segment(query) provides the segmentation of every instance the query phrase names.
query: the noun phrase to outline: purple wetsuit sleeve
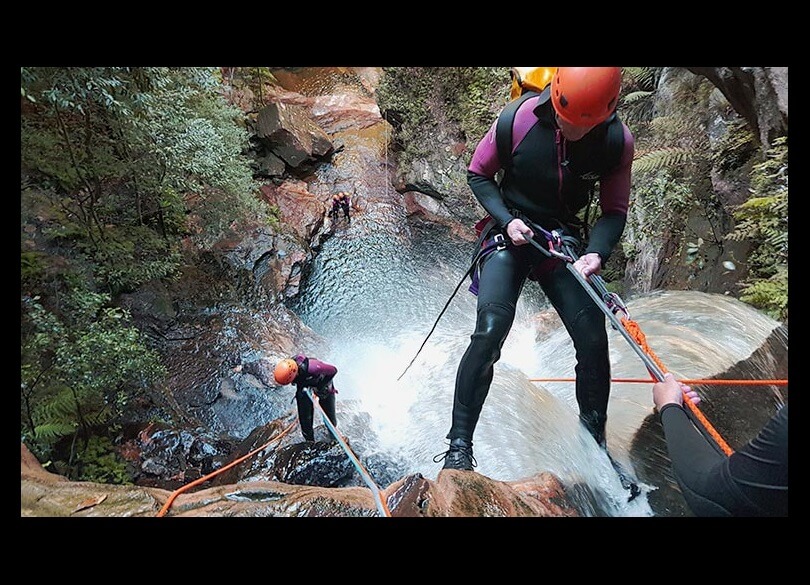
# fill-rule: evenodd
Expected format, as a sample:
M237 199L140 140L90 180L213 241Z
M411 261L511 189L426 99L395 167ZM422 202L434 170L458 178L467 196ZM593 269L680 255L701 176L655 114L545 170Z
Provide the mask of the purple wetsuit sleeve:
M498 156L495 138L496 120L485 135L479 142L474 152L469 166L468 171L487 178L493 178L501 166Z
M634 138L627 126L623 124L624 138L624 148L619 166L609 174L600 179L599 197L602 214L593 227L585 253L599 253L603 265L607 262L613 250L621 237L626 223L630 192L632 163L634 156Z
M484 177L493 178L502 165L498 155L495 135L497 119L477 146L468 169L471 172ZM537 118L534 114L533 110L539 97L527 99L515 114L513 129L512 153L524 138L533 125L537 123Z
M514 218L505 204L498 185L494 178L496 174L502 167L498 154L495 133L496 135L497 119L476 147L470 164L468 168L467 181L476 198L489 215L495 219L501 227L505 227ZM523 103L516 114L513 124L513 132L512 151L524 138L533 124L537 123L537 118L533 112L534 106L539 98L530 98Z
M477 145L467 172L467 182L477 200L491 217L495 218L502 228L513 218L505 204L501 195L499 186L494 177L501 167L497 151L495 136L496 121Z
M617 213L626 214L628 210L631 181L631 172L634 155L634 137L626 125L622 124L624 135L624 148L619 166L607 176L600 178L600 206L603 213Z
M338 369L333 365L329 364L313 358L309 358L309 366L308 373L313 376L317 376L324 375L326 379L330 379L336 375Z

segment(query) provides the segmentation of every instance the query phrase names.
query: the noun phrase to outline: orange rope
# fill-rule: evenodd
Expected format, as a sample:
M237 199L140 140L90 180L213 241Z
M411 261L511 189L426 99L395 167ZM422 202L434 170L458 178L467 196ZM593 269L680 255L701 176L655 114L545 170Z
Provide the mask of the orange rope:
M781 379L744 380L722 379L682 379L678 382L688 385L746 385L751 386L770 385L787 386L789 380ZM658 381L653 378L648 379L632 378L612 378L610 382L619 383L655 383ZM530 378L529 381L536 382L575 382L577 378Z
M655 354L646 342L646 337L638 324L634 321L626 317L622 317L621 322L627 331L639 345L653 360L664 374L667 370L659 358ZM732 454L733 450L710 423L705 416L691 400L687 399L684 394L683 403L688 407L728 457Z
M242 457L209 474L187 484L179 488L172 493L160 511L158 512L157 517L164 517L176 498L182 493L194 487L235 466L270 446L273 443L278 441L286 435L296 425L297 421L294 421L277 436L272 439L262 446L254 450Z

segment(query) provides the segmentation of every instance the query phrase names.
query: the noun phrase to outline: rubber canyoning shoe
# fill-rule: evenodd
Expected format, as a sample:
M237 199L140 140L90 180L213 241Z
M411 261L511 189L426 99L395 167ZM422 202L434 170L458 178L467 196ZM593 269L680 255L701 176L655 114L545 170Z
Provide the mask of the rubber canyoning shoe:
M478 465L473 455L473 442L460 438L455 438L450 441L449 450L434 457L434 462L438 463L439 461L444 460L443 469L451 469L471 471Z

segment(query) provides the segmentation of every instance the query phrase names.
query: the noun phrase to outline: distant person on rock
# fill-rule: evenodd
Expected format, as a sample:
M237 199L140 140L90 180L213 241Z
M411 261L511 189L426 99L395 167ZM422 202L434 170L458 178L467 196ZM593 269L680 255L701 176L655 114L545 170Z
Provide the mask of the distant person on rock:
M350 213L351 199L351 195L347 192L341 192L340 195L339 202L344 214L344 218L349 222L351 221Z
M296 384L297 390L295 396L297 406L299 422L305 440L314 441L313 418L314 408L311 400L304 390L311 387L318 399L318 403L334 426L337 426L336 415L336 403L335 396L338 392L334 385L333 380L338 371L335 366L316 359L299 354L293 357L281 360L274 369L274 377L276 382L281 385Z
M781 407L756 436L742 448L728 456L706 436L697 429L689 417L683 403L685 397L697 405L701 400L690 387L676 381L672 374L666 373L664 381L653 384L653 399L662 424L668 451L676 479L692 512L699 517L737 517L788 516L788 403Z
M330 216L333 224L336 224L338 219L341 207L340 202L340 193L335 193L332 197L331 203Z
M341 191L333 195L331 214L333 223L336 223L341 210L343 211L344 218L349 222L351 221L350 213L351 197L349 193L344 191Z

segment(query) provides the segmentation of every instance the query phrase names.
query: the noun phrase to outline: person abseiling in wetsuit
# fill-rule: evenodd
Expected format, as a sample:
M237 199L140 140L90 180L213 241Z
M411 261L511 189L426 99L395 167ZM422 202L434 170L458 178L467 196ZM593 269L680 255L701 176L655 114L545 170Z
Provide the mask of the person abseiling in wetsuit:
M599 273L620 239L625 226L629 200L634 143L632 133L615 114L621 85L620 67L558 67L548 88L522 102L514 117L511 161L499 160L496 137L497 119L475 149L466 177L474 195L492 220L488 239L500 235L507 245L496 247L481 260L477 274L477 318L471 341L459 364L456 378L448 450L433 458L437 462L444 460L443 469L472 470L477 464L473 456L473 435L493 378L494 367L512 325L520 292L527 278L537 282L557 312L573 341L576 355L576 394L580 420L599 445L606 449L605 431L611 375L605 315L561 260L548 257L527 242L529 238L542 235L531 230L531 221L548 231L554 230L581 240L581 221L575 215L589 204L589 192L598 180L601 215L592 227L586 247L573 266L585 277ZM504 175L499 185L495 174L504 167Z
M337 222L338 217L341 210L343 211L344 218L349 222L351 221L350 214L350 193L342 191L333 195L332 200L332 207L330 212L333 222Z
M332 197L331 209L330 210L330 215L333 223L336 223L338 219L341 207L340 198L340 193L335 193Z
M274 378L277 383L283 385L295 383L297 388L295 398L297 405L299 423L305 440L314 441L313 419L314 407L310 399L305 392L305 388L312 388L317 396L319 404L333 425L337 426L336 415L336 403L335 396L338 392L334 385L333 380L338 371L335 366L300 354L293 357L281 360L274 369Z
M344 213L344 218L349 222L351 221L350 214L350 194L347 192L341 192L339 199L340 206Z
M674 474L690 510L698 517L733 517L788 516L788 403L784 404L770 419L755 437L740 449L728 456L695 427L683 405L684 395L696 405L701 400L689 386L678 383L671 374L666 373L663 381L653 385L653 400L661 421Z

